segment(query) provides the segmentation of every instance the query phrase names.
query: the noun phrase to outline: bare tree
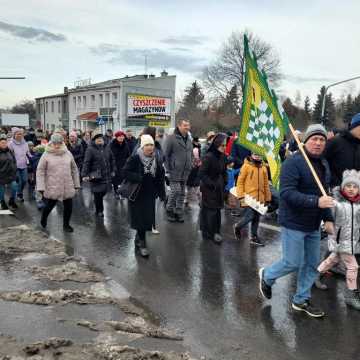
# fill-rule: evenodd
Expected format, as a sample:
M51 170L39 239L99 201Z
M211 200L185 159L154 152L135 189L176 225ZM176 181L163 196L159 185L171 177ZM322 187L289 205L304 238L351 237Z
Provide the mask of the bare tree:
M260 69L265 71L271 85L275 86L281 77L280 70L280 61L278 56L271 45L265 42L248 30L240 32L233 32L223 45L218 56L209 66L204 69L203 76L204 87L213 95L224 98L235 84L238 87L242 95L244 68L245 62L244 53L244 44L243 39L245 34L248 38L250 48L257 60Z

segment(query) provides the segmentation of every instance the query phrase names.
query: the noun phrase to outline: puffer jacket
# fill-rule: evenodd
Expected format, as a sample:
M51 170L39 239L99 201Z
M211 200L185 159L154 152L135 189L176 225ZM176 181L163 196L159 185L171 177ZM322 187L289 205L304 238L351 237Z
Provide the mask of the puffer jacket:
M333 191L333 195L336 200L336 206L333 210L333 214L335 219L335 234L329 236L328 241L329 250L333 252L340 252L350 254L360 254L360 202L353 203L343 197L340 192L340 188L336 187Z
M28 145L24 139L23 139L19 142L12 138L9 143L8 146L10 150L12 150L15 156L17 164L17 168L20 169L27 169L28 159L32 155L30 154Z
M65 145L57 151L50 145L48 145L38 164L36 174L37 191L44 191L44 198L62 201L66 199L74 198L77 189L80 188L80 182L78 168L71 153L67 149Z
M16 161L15 157L12 151L8 148L4 149L5 150L0 149L0 185L4 185L10 183L16 179L16 174L17 170Z
M239 198L244 197L246 193L251 196L261 203L263 204L271 201L271 194L269 184L268 174L266 166L262 163L258 164L251 160L251 158L247 158L244 162L243 166L241 167L240 174L237 181L237 194ZM242 206L247 206L244 201L240 201Z

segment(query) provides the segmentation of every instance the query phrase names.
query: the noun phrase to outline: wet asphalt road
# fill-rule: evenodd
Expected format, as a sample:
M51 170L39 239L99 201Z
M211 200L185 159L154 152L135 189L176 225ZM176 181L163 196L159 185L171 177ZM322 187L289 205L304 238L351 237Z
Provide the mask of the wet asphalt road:
M287 359L343 359L357 359L360 355L360 313L345 306L342 295L345 283L341 277L333 276L327 279L329 291L313 290L313 300L326 311L327 317L321 320L311 319L301 314L294 314L289 307L296 280L292 275L279 280L273 289L273 299L265 302L258 293L258 268L278 259L280 252L279 232L261 227L259 234L267 242L264 248L252 248L245 237L239 242L233 238L231 226L234 220L228 215L224 216L223 225L224 243L220 246L202 240L198 227L198 206L194 203L186 213L186 224L170 224L165 221L162 205L158 206L158 227L160 235L148 234L148 245L152 256L147 260L135 256L133 242L134 232L128 227L126 201L115 201L111 193L107 195L105 207L105 219L95 219L91 196L87 189L83 189L75 200L72 224L75 228L74 234L63 234L61 206L57 206L49 218L49 234L67 243L69 254L82 256L128 289L132 296L158 315L160 322L168 327L184 330L185 343L194 355L205 355L212 359ZM17 212L17 217L27 223L38 224L40 215L33 202L26 201Z

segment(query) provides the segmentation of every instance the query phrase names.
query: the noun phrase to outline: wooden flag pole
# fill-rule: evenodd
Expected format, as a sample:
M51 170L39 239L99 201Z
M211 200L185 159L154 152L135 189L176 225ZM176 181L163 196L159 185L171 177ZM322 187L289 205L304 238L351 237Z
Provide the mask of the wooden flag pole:
M294 138L299 148L299 149L303 156L320 190L323 196L327 196L327 194L316 172L307 155L304 149L304 145L299 139L292 125L292 124L289 123L289 127Z

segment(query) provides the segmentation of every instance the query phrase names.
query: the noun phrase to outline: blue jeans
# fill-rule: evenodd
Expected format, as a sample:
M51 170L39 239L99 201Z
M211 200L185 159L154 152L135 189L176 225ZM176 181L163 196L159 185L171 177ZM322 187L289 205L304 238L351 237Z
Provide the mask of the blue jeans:
M297 272L297 288L296 293L293 298L293 302L300 304L311 298L311 288L318 275L317 267L320 261L320 230L311 232L302 232L282 227L281 231L282 249L282 259L279 261L264 269L264 280L268 285L272 286L277 279L293 272Z
M28 179L27 169L26 168L24 169L17 169L17 173L18 189L18 194L21 195L23 194L23 191Z
M235 224L236 228L241 229L251 222L251 236L256 237L259 225L260 218L260 214L256 211L250 207L246 207L241 215L241 220L237 223Z
M18 186L18 185L16 181L12 181L10 184L11 190L11 198L15 199ZM5 195L6 185L0 185L0 201L3 201L5 199Z

